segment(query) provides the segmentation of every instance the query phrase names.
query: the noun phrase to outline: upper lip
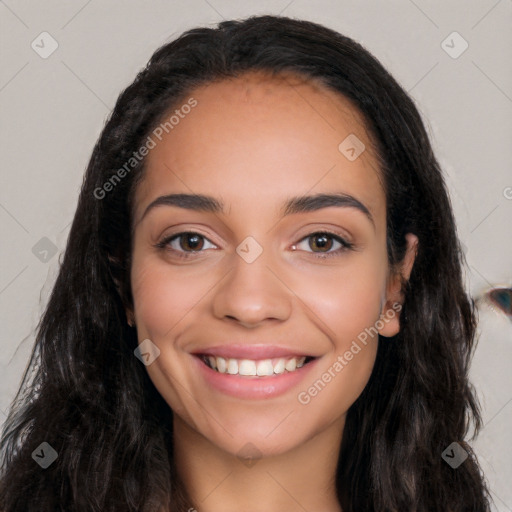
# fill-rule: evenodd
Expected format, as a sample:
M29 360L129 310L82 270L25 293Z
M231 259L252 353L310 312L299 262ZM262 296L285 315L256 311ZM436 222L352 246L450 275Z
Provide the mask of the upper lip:
M234 344L232 345L221 345L203 348L203 349L194 350L193 355L209 355L217 357L240 359L244 358L257 360L262 359L266 359L292 357L315 357L298 349L266 344Z

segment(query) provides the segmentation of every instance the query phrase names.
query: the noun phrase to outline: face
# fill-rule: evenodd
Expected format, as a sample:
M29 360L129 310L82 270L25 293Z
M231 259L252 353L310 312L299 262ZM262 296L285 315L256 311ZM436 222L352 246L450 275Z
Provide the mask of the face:
M252 72L239 78L203 86L190 93L192 109L176 107L180 112L179 121L167 130L147 156L145 177L136 191L134 207L134 232L131 279L135 307L130 312L137 328L139 343L149 338L161 354L146 368L152 381L172 409L176 419L220 449L236 455L245 444L253 443L262 455L283 453L334 427L341 432L346 412L363 390L371 374L377 351L376 329L387 337L398 331L398 313L391 307L396 297L396 283L389 270L386 252L386 203L369 137L356 110L341 95L291 77L276 80Z

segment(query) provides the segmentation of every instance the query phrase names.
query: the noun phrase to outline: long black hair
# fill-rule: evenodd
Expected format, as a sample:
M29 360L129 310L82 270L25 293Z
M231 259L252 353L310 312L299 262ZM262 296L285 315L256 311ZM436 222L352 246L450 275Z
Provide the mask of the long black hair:
M386 195L388 260L391 266L399 265L405 253L407 233L414 233L420 241L410 280L404 284L405 301L400 319L401 331L393 338L379 340L377 359L369 383L347 414L336 478L339 498L345 512L384 511L394 512L461 511L488 512L490 498L476 459L465 439L472 424L476 435L481 426L479 407L467 377L475 339L475 307L463 288L463 260L446 186L420 116L412 100L370 52L351 39L318 24L283 17L261 16L239 21L224 21L215 28L196 28L158 49L130 86L122 92L94 148L85 176L60 271L38 329L34 349L2 433L2 470L0 476L0 509L4 511L129 511L188 510L192 505L175 471L172 444L172 411L152 384L145 369L133 353L137 345L137 330L127 325L126 308L133 305L130 284L134 192L144 173L144 158L121 176L119 172L169 111L189 96L195 87L258 70L268 72L269 76L290 73L315 81L349 99L362 115L377 150ZM45 441L59 454L56 460L43 471L31 455ZM454 441L470 456L455 469L443 459L442 452Z

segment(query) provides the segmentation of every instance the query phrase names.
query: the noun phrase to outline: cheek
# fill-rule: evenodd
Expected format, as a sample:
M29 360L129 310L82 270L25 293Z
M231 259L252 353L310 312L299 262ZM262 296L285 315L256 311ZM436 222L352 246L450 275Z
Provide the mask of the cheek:
M331 343L331 349L307 383L305 383L298 398L301 404L308 405L308 409L311 414L317 414L327 424L346 412L359 396L368 382L374 366L378 345L378 338L376 324L380 317L382 300L382 291L385 286L385 267L377 262L375 258L361 258L355 263L324 275L316 274L315 280L308 279L302 288L301 296L307 298L306 303L314 313L313 322L317 318L316 323Z
M131 276L136 324L140 336L148 337L156 340L164 338L174 329L185 316L194 315L194 310L200 306L201 299L208 292L207 280L201 278L189 279L185 272L176 272L165 262L158 258L148 256L140 259L134 257Z
M314 314L312 318L324 332L332 342L333 350L337 352L346 350L347 345L368 327L375 325L380 316L385 282L385 267L370 257L361 257L357 257L351 262L337 267L325 268L320 272L315 269L295 277L292 287Z

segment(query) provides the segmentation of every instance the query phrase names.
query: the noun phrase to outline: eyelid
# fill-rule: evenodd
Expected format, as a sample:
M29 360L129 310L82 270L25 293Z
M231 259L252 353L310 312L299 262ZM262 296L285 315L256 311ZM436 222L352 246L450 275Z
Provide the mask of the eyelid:
M334 256L338 256L342 253L354 249L354 245L345 235L329 229L316 228L311 230L303 236L291 246L296 250L297 245L314 236L324 234L329 236L342 246L338 249L321 252L310 251L304 250L303 252L308 253L320 258L324 258ZM170 243L178 239L183 235L197 235L213 245L217 249L219 248L217 244L211 241L209 237L197 230L192 229L188 230L184 229L164 236L155 246L160 249L167 250L179 255L178 257L185 258L191 257L212 248L202 248L196 251L187 251L171 248Z
M338 233L328 230L323 229L319 229L309 233L303 237L295 244L291 247L296 248L298 244L303 242L309 238L311 238L317 235L327 235L332 238L335 242L339 243L341 247L334 250L330 250L326 252L304 251L305 252L313 255L316 257L322 258L339 256L343 253L350 250L354 250L354 245L351 241L347 240L344 236Z
M305 233L300 237L300 241L310 236L323 233L331 235L342 239L348 244L354 244L354 237L351 233L344 229L338 226L334 226L330 227L328 225L320 223L316 223L313 225L309 225L304 228ZM299 235L295 235L298 237Z
M326 230L318 230L304 236L296 243L300 243L307 239L315 236L316 235L328 235L342 245L347 247L352 245L345 237L337 233Z
M173 241L178 240L181 236L186 234L193 235L197 235L206 240L216 248L214 249L219 249L214 242L213 242L204 234L194 230L182 230L177 232L166 235L158 242L153 246L162 251L166 251L173 254L178 258L183 259L195 258L199 254L206 251L202 249L197 251L185 251L177 249L170 247L170 245Z

